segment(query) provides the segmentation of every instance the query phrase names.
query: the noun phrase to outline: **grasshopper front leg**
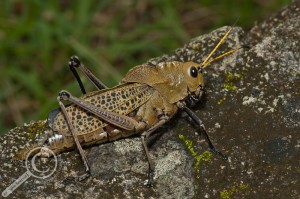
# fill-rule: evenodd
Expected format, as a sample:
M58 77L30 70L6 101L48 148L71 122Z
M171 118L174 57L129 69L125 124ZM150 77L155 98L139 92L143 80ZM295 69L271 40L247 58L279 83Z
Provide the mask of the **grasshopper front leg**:
M76 68L79 68L83 73L95 86L98 90L109 88L103 83L91 72L82 64L77 56L72 56L70 59L69 64L68 64L70 69L74 75L78 83L83 94L86 94L86 91L81 80L79 75L78 74L76 70Z
M208 144L210 149L213 153L221 156L223 160L227 160L228 158L228 157L216 149L215 147L212 143L208 135L205 127L203 123L199 117L193 112L188 108L186 107L185 103L181 102L178 102L177 104L179 108L186 112L192 119L193 121L197 123L197 125L201 128L204 133L205 138Z

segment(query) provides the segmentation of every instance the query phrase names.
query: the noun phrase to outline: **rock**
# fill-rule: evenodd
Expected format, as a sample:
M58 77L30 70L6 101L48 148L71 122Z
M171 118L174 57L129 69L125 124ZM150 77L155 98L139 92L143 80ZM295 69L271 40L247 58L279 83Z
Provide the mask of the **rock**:
M147 161L139 138L129 138L85 149L92 171L92 177L79 183L72 178L84 172L81 160L76 150L58 155L58 165L55 173L48 178L40 179L32 177L10 194L8 198L69 198L73 197L90 198L248 198L299 198L300 169L299 164L300 150L300 51L300 2L296 1L245 34L241 28L234 27L226 42L217 50L218 54L247 45L250 48L242 48L235 53L212 63L205 71L207 93L202 103L193 109L203 121L214 144L229 156L229 161L224 161L218 156L206 156L207 145L191 120L185 114L179 114L155 134L150 142L150 152L156 165L155 182L154 187L149 188L144 185L147 179ZM15 128L0 138L1 160L0 190L3 190L26 171L25 162L10 160L18 148L32 138L28 131L35 127L34 131L42 131L44 123L40 121L27 126ZM162 61L176 60L201 62L229 28L223 27L208 34L195 38L174 53L149 60L148 65L154 65Z

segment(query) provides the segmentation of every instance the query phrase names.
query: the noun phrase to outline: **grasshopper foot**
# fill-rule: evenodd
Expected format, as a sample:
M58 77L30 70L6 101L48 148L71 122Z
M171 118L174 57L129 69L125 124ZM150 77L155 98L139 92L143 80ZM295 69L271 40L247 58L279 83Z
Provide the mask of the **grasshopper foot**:
M70 66L75 67L79 67L81 63L78 57L77 56L73 56L70 58L69 65Z
M221 156L223 160L228 160L228 157L226 155L219 151L215 148L211 148L211 151L215 154Z
M91 176L90 172L86 172L86 173L82 175L77 177L76 180L79 182L84 180L90 177Z
M147 187L153 187L153 185L154 179L153 181L154 175L154 170L149 170L148 176L148 180L146 184Z
M70 93L64 90L62 90L59 94L58 99L61 100L69 100L71 95Z
M74 184L74 182L80 182L86 179L91 176L90 173L88 173L88 172L80 176L75 176L77 177L73 176L69 176L64 179L63 182L65 185Z

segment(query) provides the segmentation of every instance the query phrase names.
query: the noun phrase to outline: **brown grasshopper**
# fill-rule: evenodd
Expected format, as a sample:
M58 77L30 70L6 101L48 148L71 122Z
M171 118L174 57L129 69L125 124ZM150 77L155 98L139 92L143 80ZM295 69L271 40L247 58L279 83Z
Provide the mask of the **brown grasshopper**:
M163 125L168 121L180 110L185 111L197 124L204 133L210 149L216 154L220 154L224 160L228 158L217 150L212 143L201 120L186 106L196 104L204 94L203 69L211 62L235 51L234 49L211 60L211 56L226 38L231 30L230 28L202 64L191 62L180 62L176 61L159 63L156 67L150 67L146 65L136 66L129 71L120 84L112 88L108 88L89 71L79 60L76 56L71 57L69 64L70 68L77 80L83 94L79 99L66 91L61 91L57 98L60 108L50 112L48 119L48 124L50 128L38 138L38 142L31 146L44 145L57 153L72 149L76 146L84 163L86 173L79 178L84 179L90 175L90 170L88 162L83 150L82 146L102 143L115 140L137 134L141 134L141 141L146 154L149 166L148 181L148 185L152 185L154 169L154 163L150 157L148 148L146 142L148 137L157 129ZM79 68L84 74L95 86L99 90L87 93L75 68ZM18 156L24 158L26 149L19 152ZM65 106L61 101L67 101L71 103Z

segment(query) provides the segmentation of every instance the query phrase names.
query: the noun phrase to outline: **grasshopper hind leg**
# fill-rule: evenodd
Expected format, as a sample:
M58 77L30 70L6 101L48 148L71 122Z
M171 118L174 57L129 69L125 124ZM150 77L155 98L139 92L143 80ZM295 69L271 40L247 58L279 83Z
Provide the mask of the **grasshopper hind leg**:
M79 68L82 72L95 86L98 90L105 89L108 87L103 83L91 72L81 63L80 59L76 56L72 56L68 64L70 69L75 77L83 94L86 94L86 91L83 84L81 79L76 70L76 68Z

